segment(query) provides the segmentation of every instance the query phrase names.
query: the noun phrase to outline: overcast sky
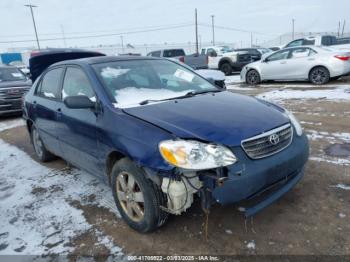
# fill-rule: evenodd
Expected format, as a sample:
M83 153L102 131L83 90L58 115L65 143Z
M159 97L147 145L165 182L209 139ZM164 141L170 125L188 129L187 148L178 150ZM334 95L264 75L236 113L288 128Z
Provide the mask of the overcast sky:
M345 31L350 31L350 0L344 0L204 0L136 0L132 1L106 0L31 0L31 3L38 6L34 11L38 29L39 39L61 38L63 29L67 38L66 42L67 46L87 46L101 44L119 44L121 40L118 35L95 38L77 39L67 39L71 37L97 35L115 33L123 33L124 43L138 44L194 42L194 26L189 25L194 23L194 9L198 8L198 21L202 24L211 25L211 15L215 15L215 22L216 26L235 28L245 31L253 31L254 42L276 38L280 34L291 32L291 20L295 18L295 31L337 31L338 21L346 19L348 24ZM13 41L12 43L0 43L0 49L18 46L31 46L36 42L22 43L15 43L14 41L35 39L33 27L29 9L23 6L29 2L25 0L0 0L0 17L1 21L0 42ZM250 43L250 33L216 28L216 39L220 41ZM207 26L199 26L199 33L203 42L211 41L211 28ZM41 46L64 47L64 40L42 41ZM174 27L170 30L163 30L141 33L127 34L126 32L141 31L145 29L165 28L166 27Z

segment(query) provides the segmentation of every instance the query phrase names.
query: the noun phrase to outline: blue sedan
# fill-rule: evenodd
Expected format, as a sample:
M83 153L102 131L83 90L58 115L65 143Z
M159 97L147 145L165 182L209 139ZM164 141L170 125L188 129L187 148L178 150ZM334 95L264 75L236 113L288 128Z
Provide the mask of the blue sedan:
M60 59L40 59L40 54L33 60L44 61L42 66L32 67L40 70L35 72L36 79L24 102L24 116L37 157L42 161L49 161L57 156L82 169L99 177L111 186L116 204L122 216L129 226L140 232L149 232L164 224L170 214L178 215L184 212L192 205L195 195L199 195L203 209L207 211L215 203L226 205L253 198L255 203L244 207L245 216L250 217L274 202L293 187L302 177L309 153L307 138L295 117L288 111L272 103L222 90L190 69L172 61L147 57L112 57L95 55L79 59L71 53Z

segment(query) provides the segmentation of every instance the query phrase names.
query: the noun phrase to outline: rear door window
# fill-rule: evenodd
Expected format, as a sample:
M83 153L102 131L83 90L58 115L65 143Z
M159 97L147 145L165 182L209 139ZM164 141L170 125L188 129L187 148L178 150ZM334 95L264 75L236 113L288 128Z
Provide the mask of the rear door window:
M289 53L291 51L287 50L284 50L280 51L268 57L268 61L275 61L279 60L288 59Z
M297 58L301 58L308 57L310 53L310 49L308 48L296 48L298 49L291 50L290 57L290 58L294 59Z
M175 55L178 56L185 56L185 54L184 50L180 49L176 49L178 50L175 50Z
M61 68L56 68L49 71L43 76L41 83L37 92L37 94L43 97L51 99L59 99L60 97L60 89L61 81L63 70L63 68L59 67Z
M161 53L161 51L153 51L155 52L151 52L150 55L150 56L155 57L160 57Z
M169 57L169 58L177 56L176 55L176 50L164 50L163 53L163 57Z

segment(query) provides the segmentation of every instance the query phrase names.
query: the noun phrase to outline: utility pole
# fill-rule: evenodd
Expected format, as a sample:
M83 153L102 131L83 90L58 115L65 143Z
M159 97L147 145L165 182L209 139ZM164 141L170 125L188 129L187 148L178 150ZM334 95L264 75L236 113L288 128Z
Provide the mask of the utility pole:
M214 18L216 16L212 15L211 14L212 22L212 43L214 47L215 45L215 33Z
M341 21L339 21L338 24L338 32L337 36L340 37L340 33Z
M292 19L292 40L294 40L295 34L295 19Z
M253 46L253 33L251 31L251 49Z
M124 49L123 36L122 35L120 36L121 40L122 52L124 55Z
M67 47L65 35L64 28L62 24L60 25L63 39L64 45L64 47Z
M33 12L33 8L36 8L37 6L30 4L26 4L28 5L23 5L30 8L32 19L35 33L36 39L38 50L40 50L40 46L37 32L35 20Z
M346 20L344 19L342 30L342 37L344 34L345 26Z
M199 52L198 41L198 28L197 13L197 9L195 9L195 26L196 42L196 54L200 53Z

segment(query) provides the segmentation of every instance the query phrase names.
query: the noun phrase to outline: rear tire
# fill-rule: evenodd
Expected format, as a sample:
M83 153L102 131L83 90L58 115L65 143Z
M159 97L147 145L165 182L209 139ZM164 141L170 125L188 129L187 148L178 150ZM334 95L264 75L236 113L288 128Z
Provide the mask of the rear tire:
M166 222L168 214L159 207L163 206L166 207L167 200L165 195L158 186L150 180L146 178L144 171L135 165L131 160L125 158L115 163L111 173L112 189L115 202L118 209L125 222L132 228L138 232L145 233L151 232L155 230Z
M327 68L326 68L322 66L319 66L312 69L309 74L309 81L314 84L316 85L320 85L325 84L330 81L330 74Z
M49 152L46 148L42 140L41 139L39 134L37 130L33 125L31 128L31 139L36 155L41 162L47 162L52 160L56 158L56 156Z
M261 80L260 75L257 70L253 69L249 71L246 74L246 83L250 85L256 85L261 83Z
M223 62L225 63L222 63L220 67L220 71L221 71L226 75L224 76L228 76L232 74L232 70L233 70L231 65L227 62Z

